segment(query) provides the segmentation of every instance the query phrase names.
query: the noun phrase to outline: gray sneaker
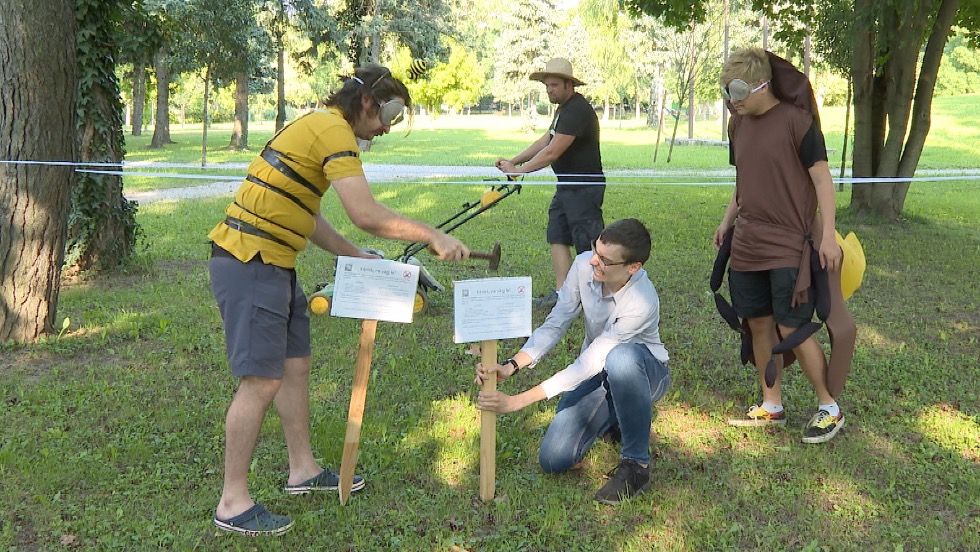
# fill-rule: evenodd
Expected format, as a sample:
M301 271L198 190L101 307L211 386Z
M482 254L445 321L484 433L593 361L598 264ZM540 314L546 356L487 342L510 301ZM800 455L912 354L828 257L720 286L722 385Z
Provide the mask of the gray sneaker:
M545 295L532 300L532 304L535 308L542 309L551 309L557 304L558 298L557 291L553 291Z

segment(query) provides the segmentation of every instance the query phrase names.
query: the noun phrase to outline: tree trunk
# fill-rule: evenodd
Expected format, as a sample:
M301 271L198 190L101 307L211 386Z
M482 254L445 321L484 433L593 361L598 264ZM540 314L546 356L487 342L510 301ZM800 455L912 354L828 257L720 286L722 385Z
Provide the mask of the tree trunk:
M156 75L156 103L154 133L150 144L150 148L161 148L166 144L174 143L170 134L169 101L170 72L166 62L167 50L164 46L154 57L154 68Z
M76 133L79 146L78 159L83 162L121 164L125 154L121 103L114 63L116 48L113 35L119 16L117 3L106 1L77 12L79 35L86 37L85 48L79 48L77 54L80 75L96 75L96 78L80 78L77 92L79 121ZM65 264L72 270L84 271L113 269L128 261L135 246L137 227L135 220L136 204L123 197L121 176L116 175L81 174L72 191L72 207L68 222Z
M75 127L77 77L75 55L75 18L69 1L3 0L0 4L0 102L0 158L15 161L57 160L70 162L76 158ZM54 329L72 181L74 176L72 167L38 165L0 164L0 341L29 342Z
M249 97L249 78L247 73L241 72L236 75L235 108L234 120L231 138L229 145L229 149L240 150L246 150L248 149Z
M960 3L959 0L943 0L927 42L913 102L911 124L908 139L898 167L899 176L913 176L921 155L924 144L931 127L931 110L936 81L946 43ZM897 213L902 213L910 182L896 184L895 207Z
M855 46L851 69L854 82L855 121L853 176L858 177L899 178L913 176L931 123L930 114L935 83L942 57L942 52L959 6L959 0L942 0L937 12L932 3L903 5L901 11L885 10L877 22L867 16L875 3L871 0L855 0ZM850 206L857 214L872 213L890 220L897 220L902 213L910 182L891 181L857 184L853 186ZM928 40L922 66L917 65L924 38ZM877 58L884 61L880 67L874 65Z
M204 86L202 124L203 128L202 137L202 151L201 166L206 168L207 160L207 147L208 139L209 117L209 91L210 81L211 67L210 65L205 68Z
M277 114L275 124L276 133L284 127L286 118L284 85L285 77L284 47L282 30L277 35L276 39L277 53Z
M146 98L146 87L147 73L146 68L139 64L134 65L132 85L133 89L133 99L132 128L131 132L133 136L142 136L144 109Z

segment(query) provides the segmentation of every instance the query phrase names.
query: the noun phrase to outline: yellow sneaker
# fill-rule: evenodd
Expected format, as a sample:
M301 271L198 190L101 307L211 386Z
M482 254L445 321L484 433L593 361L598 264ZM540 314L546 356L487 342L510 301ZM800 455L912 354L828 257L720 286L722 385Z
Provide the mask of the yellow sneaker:
M739 427L756 427L774 425L785 425L786 421L785 414L785 410L782 410L777 413L771 413L758 405L753 405L743 418L732 418L728 420L729 425Z

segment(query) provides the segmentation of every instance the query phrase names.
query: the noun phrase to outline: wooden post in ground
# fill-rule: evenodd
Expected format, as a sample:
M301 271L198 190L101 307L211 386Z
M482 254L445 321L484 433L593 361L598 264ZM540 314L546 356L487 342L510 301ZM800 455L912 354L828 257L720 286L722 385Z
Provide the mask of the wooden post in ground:
M493 500L495 493L495 470L496 412L481 410L480 477L480 498L485 502ZM481 362L484 367L497 366L497 340L486 340L481 342ZM496 391L497 385L497 375L495 370L483 384L482 391Z
M351 493L352 488L364 411L367 389L375 342L377 320L363 320L355 371L343 452L341 464L339 488L340 501L342 505L346 505Z

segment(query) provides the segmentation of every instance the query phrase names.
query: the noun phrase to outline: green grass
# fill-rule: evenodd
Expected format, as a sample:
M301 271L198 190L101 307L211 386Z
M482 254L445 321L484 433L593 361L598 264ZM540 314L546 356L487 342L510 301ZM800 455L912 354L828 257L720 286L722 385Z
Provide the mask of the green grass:
M804 446L798 438L816 403L799 369L789 369L784 384L788 427L758 431L730 428L723 421L758 398L753 372L737 363L737 339L716 314L706 283L714 253L709 240L732 191L726 187L610 186L606 201L607 220L636 215L650 226L655 246L648 268L662 298L662 335L672 356L673 386L658 408L654 426L654 485L646 495L620 507L597 506L590 498L619 452L605 441L596 444L581 470L557 477L541 474L536 452L557 401L548 401L498 419L497 499L487 505L478 500L479 426L471 381L475 359L452 341L452 293L434 293L430 310L410 324L379 323L357 470L368 479L368 488L342 507L335 496L288 497L281 491L288 463L276 413L266 417L249 481L255 499L296 519L296 528L281 538L255 541L216 533L209 523L221 486L224 413L237 384L226 366L220 316L208 289L206 233L221 217L227 198L146 204L137 215L147 237L140 264L132 272L65 283L60 297L58 322L69 316L70 329L34 345L1 345L0 353L0 550L456 550L482 551L815 550L977 550L980 546L980 410L978 406L980 199L975 181L913 184L901 223L869 224L841 211L839 229L859 233L869 262L864 285L848 303L860 330L852 375L841 399L849 424L830 444ZM324 464L339 467L360 325L356 320L320 317L313 319L312 419L314 451ZM456 231L470 247L487 251L497 239L503 246L500 276L530 275L539 293L551 283L550 264L543 239L549 187L531 186ZM420 220L439 222L479 195L481 187L432 184L374 186L381 201ZM523 391L573 359L583 334L579 325L539 367L500 385L506 391ZM433 141L476 156L527 141L525 134L494 132L495 142L472 131ZM421 260L440 282L488 276L485 262L441 263L422 253ZM297 271L304 290L332 277L332 257L320 250L303 252ZM403 245L365 235L352 227L329 192L324 215L357 242L397 254ZM413 134L392 144L434 136L417 121ZM521 340L501 342L500 357L516 352ZM841 191L837 204L846 206L850 194ZM603 134L613 145L617 131Z

